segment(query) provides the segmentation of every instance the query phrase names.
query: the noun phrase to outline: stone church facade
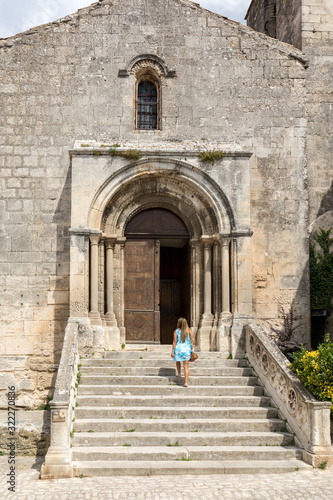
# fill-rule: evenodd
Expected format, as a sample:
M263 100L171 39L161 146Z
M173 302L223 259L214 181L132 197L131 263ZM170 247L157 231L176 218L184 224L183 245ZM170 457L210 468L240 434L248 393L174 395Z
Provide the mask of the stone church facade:
M281 324L281 309L294 310L298 339L310 343L309 316L308 242L311 231L332 223L332 46L333 10L330 0L300 0L296 2L253 0L246 17L250 28L210 12L188 0L103 0L70 16L0 41L1 169L1 285L1 406L6 407L6 388L14 384L18 392L17 406L33 409L53 389L67 322L79 322L81 352L98 355L126 344L170 344L176 317L187 316L199 349L220 351L238 357L244 353L243 327L253 319L267 330Z

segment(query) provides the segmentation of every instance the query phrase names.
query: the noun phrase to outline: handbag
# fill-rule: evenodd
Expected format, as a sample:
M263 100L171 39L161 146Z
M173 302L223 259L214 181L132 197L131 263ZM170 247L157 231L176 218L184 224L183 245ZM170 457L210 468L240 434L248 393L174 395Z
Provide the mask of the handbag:
M190 362L194 362L197 358L198 360L198 354L193 351L191 355Z

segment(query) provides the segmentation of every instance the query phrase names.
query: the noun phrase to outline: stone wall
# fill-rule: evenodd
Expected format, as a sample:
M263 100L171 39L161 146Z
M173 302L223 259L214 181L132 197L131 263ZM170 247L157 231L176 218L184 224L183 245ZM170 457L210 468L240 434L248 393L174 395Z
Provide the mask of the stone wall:
M16 448L15 450L17 455L26 455L30 456L39 455L45 455L49 447L50 441L50 411L46 410L42 411L29 411L19 410L16 414L16 432L15 436L16 440ZM10 437L8 433L7 423L8 415L6 410L0 412L0 454L9 454L8 444L8 440Z
M196 140L218 141L237 145L253 154L251 161L251 214L254 303L255 317L268 325L279 322L279 306L294 306L297 319L303 324L298 331L301 341L308 339L307 216L308 212L306 154L305 83L306 73L302 63L288 56L293 48L210 12L187 0L129 0L125 2L104 0L61 20L0 41L1 114L0 121L1 145L1 250L0 279L3 290L0 354L10 367L17 387L21 382L25 406L35 406L47 394L54 381L54 371L59 360L68 310L69 245L71 164L68 152L76 140L123 141L146 142ZM149 53L159 56L176 74L176 78L164 78L162 84L162 131L135 131L133 125L134 76L119 79L118 74L136 56ZM16 356L22 358L25 370L15 370ZM5 384L1 388L1 405L6 405Z
M284 42L295 46L300 49L302 48L302 36L301 32L302 16L302 0L253 0L246 15L247 25L260 32L267 34Z

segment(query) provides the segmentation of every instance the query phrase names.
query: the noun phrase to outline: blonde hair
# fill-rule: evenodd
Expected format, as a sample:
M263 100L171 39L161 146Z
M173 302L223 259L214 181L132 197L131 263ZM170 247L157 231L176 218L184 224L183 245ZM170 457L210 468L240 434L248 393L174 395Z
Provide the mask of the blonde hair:
M179 318L177 324L177 329L181 328L181 342L184 343L186 339L186 337L189 333L189 327L186 319L184 318Z

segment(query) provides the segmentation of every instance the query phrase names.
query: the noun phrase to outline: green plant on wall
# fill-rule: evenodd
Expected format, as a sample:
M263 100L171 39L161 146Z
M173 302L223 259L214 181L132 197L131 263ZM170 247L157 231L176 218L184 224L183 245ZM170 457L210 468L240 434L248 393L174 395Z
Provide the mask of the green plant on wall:
M220 150L210 150L212 151L207 151L199 153L199 158L200 162L214 164L217 160L221 160L225 156L225 152Z
M316 252L314 245L310 243L310 282L311 304L311 309L331 309L331 303L333 295L333 253L330 252L330 249L333 244L333 238L330 237L332 227L327 231L320 229L314 235L314 239L319 245L321 250Z
M332 404L331 411L331 415L333 418L333 344L330 340L328 334L326 334L323 342L319 345L317 350L313 351L307 351L302 345L301 352L294 354L294 360L291 366L300 378L304 384L314 395L319 401L330 401Z

